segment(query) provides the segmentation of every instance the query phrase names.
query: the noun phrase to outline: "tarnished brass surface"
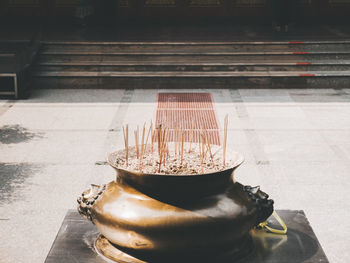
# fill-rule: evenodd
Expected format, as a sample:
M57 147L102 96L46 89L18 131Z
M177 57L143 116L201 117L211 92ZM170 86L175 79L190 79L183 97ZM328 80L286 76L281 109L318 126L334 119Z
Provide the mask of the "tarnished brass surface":
M178 203L183 201L187 203L190 200L197 200L203 197L224 192L225 190L231 183L234 170L238 168L244 161L244 157L237 152L229 151L231 156L236 160L233 166L219 172L203 174L187 175L169 175L147 174L142 174L134 172L131 172L115 166L115 154L110 154L107 159L108 164L116 170L117 174L117 181L131 186L146 194L168 203L171 202Z
M101 235L96 239L95 246L95 248L98 253L104 257L119 263L147 263L147 262L140 260L125 253L121 251L111 244L106 238Z
M244 186L233 180L233 172L241 163L243 159L236 166L221 172L209 174L182 176L156 175L142 175L115 168L117 172L117 180L109 183L104 189L102 194L92 195L90 190L77 200L84 209L80 207L79 211L94 223L112 247L107 244L105 240L99 240L96 246L100 253L118 262L160 262L171 259L175 261L186 258L200 260L213 259L220 255L229 255L233 258L243 253L249 247L250 241L249 231L255 226L269 217L273 210L273 201L257 187L256 188ZM113 247L141 261L128 261L118 252L113 253Z
M151 258L161 256L166 256L191 253L195 251L210 255L214 253L223 252L231 249L233 244L244 238L256 222L256 206L246 198L246 194L240 184L232 184L226 193L203 198L200 203L194 202L180 206L170 205L150 197L127 185L111 182L102 196L96 201L92 211L93 221L102 234L113 243L118 245L125 251L133 253L139 257Z
M254 246L252 251L246 251L243 249L250 246L242 245L243 250L242 254L238 255L239 259L224 260L216 259L209 261L211 263L279 263L313 263L328 262L327 258L312 229L303 211L289 210L277 210L278 214L284 219L289 228L287 235L278 235L266 232L264 229L256 229L250 231ZM87 263L126 262L134 257L123 253L115 247L106 238L102 250L96 253L98 242L95 241L99 235L96 227L81 217L77 211L69 210L66 215L54 242L51 248L45 263L73 263L82 262ZM273 226L277 227L278 223L271 217L268 222ZM193 260L189 263L204 263L204 260L197 261ZM181 263L186 262L185 257L176 262ZM162 263L169 263L169 260L163 260ZM191 255L196 256L196 254Z
M228 251L227 253L216 255L211 256L213 257L204 257L198 253L193 253L181 256L181 258L177 257L171 257L164 259L162 258L158 260L146 261L139 259L128 254L123 252L114 245L106 238L102 235L99 235L95 242L95 249L99 255L105 259L120 263L176 263L180 262L189 263L194 263L198 262L205 263L232 263L237 261L237 260L241 263L246 259L250 257L254 254L254 247L252 244L252 239L250 238L245 241L241 243L241 247L235 251Z

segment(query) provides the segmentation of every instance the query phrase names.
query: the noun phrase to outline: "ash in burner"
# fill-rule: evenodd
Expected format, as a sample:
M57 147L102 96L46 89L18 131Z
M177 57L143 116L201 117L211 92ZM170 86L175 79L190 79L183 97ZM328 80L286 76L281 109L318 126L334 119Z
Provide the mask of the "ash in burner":
M127 166L125 157L126 153L125 149L116 152L110 155L110 160L111 164L116 167L122 169L132 171L137 173L150 174L179 175L191 175L212 173L231 168L239 164L244 160L238 153L230 153L224 166L222 159L222 148L218 146L214 145L211 146L213 151L212 156L208 155L202 161L198 145L193 145L189 149L189 143L185 143L186 152L184 151L182 162L180 157L173 152L172 152L165 156L160 171L159 168L159 157L158 153L152 150L151 145L147 145L141 161L137 156L136 147L129 147L129 160Z

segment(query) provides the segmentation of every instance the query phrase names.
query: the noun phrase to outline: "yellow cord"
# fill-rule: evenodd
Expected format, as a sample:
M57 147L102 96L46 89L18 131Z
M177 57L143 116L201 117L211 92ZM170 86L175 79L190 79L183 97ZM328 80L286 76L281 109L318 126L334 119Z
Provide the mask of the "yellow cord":
M280 217L275 210L272 215L274 216L274 217L279 223L282 226L283 230L277 229L272 228L268 226L268 222L266 221L260 224L259 223L259 227L266 229L272 233L283 235L285 235L287 232L287 227L285 223Z

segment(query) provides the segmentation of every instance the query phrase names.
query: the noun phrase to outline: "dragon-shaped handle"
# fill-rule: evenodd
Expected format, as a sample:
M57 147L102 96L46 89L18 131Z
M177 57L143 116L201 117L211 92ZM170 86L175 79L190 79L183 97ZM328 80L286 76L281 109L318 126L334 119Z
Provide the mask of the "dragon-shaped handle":
M257 220L256 225L257 227L260 223L264 222L270 217L274 210L273 206L274 202L273 200L269 199L269 195L262 191L261 191L259 186L254 187L248 186L244 186L243 188L244 190L248 195L251 200L255 203L257 210Z
M98 185L92 184L89 189L83 192L82 195L77 198L78 206L78 212L84 217L92 222L93 222L92 213L91 214L91 209L97 199L102 195L106 188L106 185Z

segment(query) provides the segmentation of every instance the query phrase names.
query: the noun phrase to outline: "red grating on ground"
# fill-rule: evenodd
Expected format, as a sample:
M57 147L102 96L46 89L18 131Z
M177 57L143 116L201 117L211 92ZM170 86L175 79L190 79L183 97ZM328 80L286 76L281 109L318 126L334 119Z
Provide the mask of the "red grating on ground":
M162 125L165 127L170 129L170 141L174 140L174 134L176 130L183 130L185 133L185 141L189 141L193 135L193 142L199 142L199 135L201 130L205 130L208 132L211 144L220 145L220 138L219 125L216 116L213 99L211 93L157 93L156 125Z

